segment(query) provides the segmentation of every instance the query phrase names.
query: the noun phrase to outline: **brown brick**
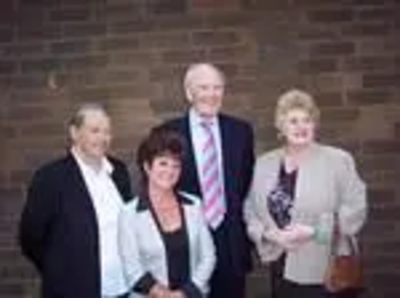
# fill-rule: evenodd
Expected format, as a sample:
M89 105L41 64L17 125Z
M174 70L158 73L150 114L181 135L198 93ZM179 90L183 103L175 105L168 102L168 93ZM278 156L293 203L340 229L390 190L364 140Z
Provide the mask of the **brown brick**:
M86 23L78 24L68 23L63 25L62 36L68 38L84 38L100 36L105 36L107 31L107 27L106 24L102 23Z
M153 23L152 23L147 20L130 20L128 21L116 21L108 24L107 30L111 35L118 34L129 34L141 32L149 32L154 27Z
M85 40L75 40L73 41L63 41L55 42L50 44L50 52L57 56L62 55L68 55L81 54L87 52L88 52L91 47L91 45L89 41Z
M0 75L10 75L15 71L16 67L16 63L11 61L0 60Z
M242 27L247 28L253 26L258 20L258 18L255 18L250 14L235 13L233 12L228 14L211 14L205 15L203 19L200 19L201 23L206 29L235 28L240 28Z
M179 47L183 48L187 48L191 47L191 42L189 33L184 32L164 32L158 33L147 34L141 37L138 42L141 49L148 49L173 48L177 48Z
M114 2L108 1L103 1L102 5L97 5L93 10L96 20L102 21L106 21L112 23L116 21L120 22L121 21L131 21L133 17L140 16L144 15L146 7L145 8L146 4L142 1L118 1Z
M316 44L310 48L310 53L312 56L317 55L330 55L334 56L339 55L348 55L353 54L355 50L355 45L351 42L330 42L328 43L322 43Z
M399 154L400 150L400 141L398 140L368 140L363 143L363 149L362 149L364 154L371 154L382 155Z
M400 80L400 73L396 74L365 74L363 77L363 86L367 88L382 88L394 86L397 86Z
M121 53L119 52L115 53L111 53L108 57L110 66L118 67L122 66L127 67L137 67L145 65L150 68L158 56L156 54L149 51L136 51L138 52L126 53Z
M248 9L257 10L268 10L269 12L275 10L281 11L282 10L288 10L292 6L292 2L289 0L273 0L269 1L259 0L244 0L246 1L241 1L244 8Z
M301 73L310 74L318 73L333 72L337 71L337 62L335 59L325 58L322 58L318 59L314 59L306 61L300 61L299 64L299 69Z
M371 56L364 56L346 57L343 61L343 68L347 71L368 72L380 70L384 70L391 69L394 65L395 59L390 56L379 56L373 55L375 56L369 55Z
M187 8L187 5L186 5L188 1L184 0L155 0L151 1L147 8L150 13L157 14L181 14L185 12Z
M30 43L16 43L5 45L3 50L4 56L10 58L41 57L45 58L48 54L47 45L48 44L42 43L28 42Z
M333 122L337 122L341 123L349 121L354 121L359 117L360 113L359 108L341 107L330 108L326 108L322 110L323 115L322 118L325 124L326 123Z
M331 27L322 27L313 26L310 24L306 25L308 26L299 26L299 30L296 34L299 40L308 42L311 41L317 41L321 40L324 41L328 39L333 39L338 37L338 34L336 29Z
M133 36L128 36L120 37L117 36L113 37L107 37L98 41L95 47L97 50L110 52L127 51L131 51L137 48L139 43L137 38Z
M61 37L61 26L58 24L37 26L37 25L33 26L32 24L27 24L29 25L24 25L18 28L18 37L22 40L37 40L39 41L56 39Z
M214 47L209 50L207 57L212 61L218 62L219 63L223 62L228 63L232 61L239 60L239 58L243 62L247 60L249 60L245 58L250 56L252 51L248 46L244 45L231 46L227 45L228 46L220 47Z
M395 137L396 139L400 139L400 122L396 122L394 127L395 129Z
M156 82L160 81L161 82L170 78L182 78L187 67L183 66L177 66L173 65L163 66L158 66L158 65L153 68L151 68L149 72L150 76L150 80Z
M13 27L9 26L5 26L7 27L0 27L0 43L12 42L14 35L14 31Z
M355 105L363 105L384 104L390 102L394 99L392 95L389 91L385 90L352 90L347 94L346 98L346 102Z
M385 7L366 7L366 8L359 10L356 15L357 18L363 21L388 21L394 19L396 15L396 11L395 8Z
M43 72L47 73L56 69L59 67L59 61L56 60L52 58L42 58L44 59L21 60L19 68L20 68L20 72L25 75L26 74L32 73Z
M308 20L311 22L322 23L336 23L349 22L353 20L354 16L352 10L348 9L325 9L327 10L322 9L321 10L317 10L308 12L307 14Z
M208 31L204 32L194 32L192 36L193 43L196 45L219 45L223 44L224 45L237 43L239 40L239 38L235 32L227 32L211 31Z
M89 7L75 7L73 8L62 8L56 9L50 12L50 20L54 22L86 22L91 20L92 18L92 12Z
M2 2L2 6L0 12L0 24L8 24L12 23L15 18L17 14L17 9L16 2L11 0L7 0Z
M107 55L93 55L91 56L86 56L63 59L61 63L62 63L64 69L68 71L81 70L96 69L103 68L107 66L109 59Z
M209 10L228 9L236 9L240 7L240 1L238 0L188 0L188 5L189 9L194 10Z
M384 23L380 24L352 24L346 27L345 27L341 30L343 35L346 37L368 37L368 36L372 37L388 35L389 34L391 29L390 25L386 24L387 23Z
M199 50L188 51L172 50L166 50L168 51L163 51L161 54L161 58L164 63L170 63L185 64L187 65L196 61L201 61L206 59L206 55L205 51Z

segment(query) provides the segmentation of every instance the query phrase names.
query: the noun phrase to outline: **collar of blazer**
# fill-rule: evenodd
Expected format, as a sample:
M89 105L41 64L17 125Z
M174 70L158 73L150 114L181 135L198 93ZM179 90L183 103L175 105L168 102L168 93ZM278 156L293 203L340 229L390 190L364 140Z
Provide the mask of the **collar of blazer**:
M140 212L147 211L151 208L150 201L148 195L144 195L138 197L137 211ZM177 199L180 204L187 205L191 205L195 203L192 200L178 192L175 193Z

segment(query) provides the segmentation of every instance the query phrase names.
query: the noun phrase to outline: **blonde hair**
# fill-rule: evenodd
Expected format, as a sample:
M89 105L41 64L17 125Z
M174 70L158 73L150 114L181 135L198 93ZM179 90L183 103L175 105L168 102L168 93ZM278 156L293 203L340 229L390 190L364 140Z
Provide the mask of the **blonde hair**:
M310 94L304 91L297 89L293 89L286 92L279 97L277 103L275 111L275 125L278 130L280 130L283 119L287 114L289 112L293 110L298 109L302 110L308 113L311 117L313 121L317 124L319 123L320 115L320 111L313 98Z

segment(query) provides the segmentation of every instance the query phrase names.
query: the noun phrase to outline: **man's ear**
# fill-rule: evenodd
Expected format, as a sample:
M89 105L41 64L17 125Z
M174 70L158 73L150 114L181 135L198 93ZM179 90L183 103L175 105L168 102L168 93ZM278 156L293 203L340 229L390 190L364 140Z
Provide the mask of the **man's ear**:
M74 126L72 124L69 128L69 133L70 139L74 142L76 141L78 132L77 133L77 128Z
M190 103L192 103L193 99L192 91L191 91L189 87L186 87L185 89L185 93L187 101Z

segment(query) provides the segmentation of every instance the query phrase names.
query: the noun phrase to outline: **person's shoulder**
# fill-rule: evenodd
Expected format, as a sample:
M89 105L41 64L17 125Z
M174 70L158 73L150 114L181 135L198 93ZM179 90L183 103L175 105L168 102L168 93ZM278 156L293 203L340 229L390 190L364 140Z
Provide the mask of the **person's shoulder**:
M281 148L276 148L266 151L258 156L257 159L257 163L262 164L267 163L271 161L275 161L276 159L281 158L281 157L283 153L283 149Z
M120 159L116 157L111 155L107 155L107 159L112 165L114 167L118 169L122 169L121 168L125 169L127 167L125 162L124 162Z
M346 161L353 160L353 157L351 153L345 149L336 146L324 144L317 144L316 147L319 152L324 156L334 161L334 162L341 161Z
M58 172L63 171L68 163L68 161L70 157L68 156L65 156L54 159L43 164L36 169L35 174L38 175L53 175L57 173Z
M201 198L196 195L183 191L178 191L178 195L184 200L184 202L190 205L197 205L201 203Z
M316 149L323 158L334 165L348 164L354 162L354 158L352 154L348 151L345 149L335 146L324 144L316 144Z
M246 127L251 127L250 123L246 120L235 116L223 113L220 113L219 116L221 120L229 124L237 126Z
M69 156L59 157L59 158L48 161L38 167L33 173L31 177L31 184L43 184L58 185L60 180L63 181L68 175L67 170L68 168Z

